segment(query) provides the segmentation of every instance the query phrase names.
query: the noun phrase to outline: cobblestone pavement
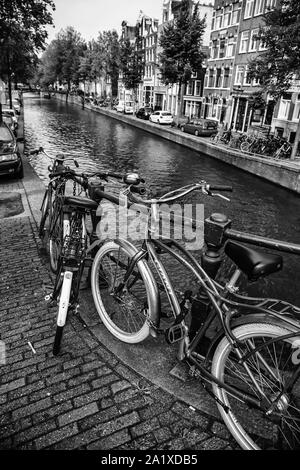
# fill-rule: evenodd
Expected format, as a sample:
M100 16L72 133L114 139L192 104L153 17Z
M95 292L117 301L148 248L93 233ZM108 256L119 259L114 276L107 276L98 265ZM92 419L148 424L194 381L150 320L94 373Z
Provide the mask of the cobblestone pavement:
M64 353L58 357L52 356L52 346L55 328L55 308L47 306L44 300L45 286L52 283L48 269L39 253L39 245L35 223L27 211L19 217L0 219L0 338L6 349L6 363L0 366L0 449L63 449L174 450L238 449L223 424L208 414L192 409L186 404L139 375L119 360L95 338L79 316L72 316L65 329L64 340ZM0 180L0 190L21 190L21 183L5 185Z

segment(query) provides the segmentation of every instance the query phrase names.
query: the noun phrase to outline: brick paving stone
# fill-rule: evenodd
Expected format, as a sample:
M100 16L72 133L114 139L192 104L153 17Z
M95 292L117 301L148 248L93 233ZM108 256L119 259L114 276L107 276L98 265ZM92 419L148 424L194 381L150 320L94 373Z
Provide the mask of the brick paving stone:
M118 382L116 382L111 385L111 388L114 395L118 393L131 387L131 384L128 382L124 380Z
M86 393L78 397L74 398L74 406L77 407L82 406L87 403L95 401L99 401L104 397L105 397L109 396L111 392L110 391L109 387L103 387L103 388L92 391L93 392Z
M92 427L98 426L99 424L110 421L120 416L120 411L115 405L111 407L104 410L100 411L92 416L83 419L79 424L80 430L86 430Z
M61 441L67 437L73 436L73 435L78 433L78 428L76 423L72 423L72 424L59 429L50 433L46 434L43 436L35 440L34 442L36 446L37 450L44 449L42 448L48 447L56 443L57 442Z
M98 409L97 403L94 402L87 405L73 410L67 413L60 416L59 415L58 422L60 427L64 426L75 421L81 420L82 419L90 415L97 413Z
M146 421L131 428L131 433L133 437L138 437L144 434L148 434L149 432L159 428L160 426L159 422L157 418L153 418Z
M117 432L106 438L98 440L87 446L88 451L89 450L107 450L116 448L127 442L131 441L131 437L128 431L129 430L123 430L118 432Z
M7 383L1 386L0 387L0 395L7 393L11 391L19 388L24 386L25 384L25 379L23 378Z

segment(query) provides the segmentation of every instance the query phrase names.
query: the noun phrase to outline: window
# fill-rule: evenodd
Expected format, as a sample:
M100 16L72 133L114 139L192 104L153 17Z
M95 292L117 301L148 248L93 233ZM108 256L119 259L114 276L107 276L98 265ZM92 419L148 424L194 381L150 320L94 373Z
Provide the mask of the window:
M216 80L216 88L220 88L221 86L221 68L219 68L217 69Z
M255 8L254 13L254 15L261 15L263 13L264 1L265 0L256 0Z
M186 94L188 95L192 95L192 81L189 81L186 88Z
M226 57L233 57L234 55L235 45L234 40L235 39L231 38L229 39L228 40L227 50L226 53L227 51Z
M216 17L216 29L220 29L222 24L222 16L220 15Z
M240 23L239 22L239 16L240 10L234 10L232 13L232 19L231 23L232 25Z
M212 22L211 29L214 30L215 28L215 15L214 14L212 18Z
M260 79L254 78L252 84L252 86L259 86L260 84Z
M239 51L240 53L244 53L248 51L249 33L249 31L243 31L241 34L240 50Z
M225 56L225 51L226 53L225 46L225 39L220 39L219 57L220 58L226 57Z
M246 69L244 77L244 85L250 86L251 84L251 80L249 76L249 72L247 68Z
M265 50L267 49L265 41L262 37L259 42L259 51Z
M196 81L195 82L195 96L200 96L201 94L201 82L202 81L198 80Z
M218 56L218 47L217 40L213 40L212 43L212 53L211 57L214 59L216 59Z
M266 0L266 11L274 9L276 4L276 0Z
M282 99L280 105L278 115L279 119L287 119L288 117L290 106L290 102L291 101Z
M211 70L210 69L209 74L208 87L213 87L214 85L214 72L215 71Z
M257 29L253 29L251 32L251 35L249 47L249 52L257 51L259 46L259 40L257 37L259 31L258 27Z
M229 74L230 70L229 68L225 68L224 71L224 77L223 84L223 88L229 88Z
M243 73L244 70L243 67L239 66L237 66L235 79L235 83L233 84L238 85L242 85Z
M230 20L231 14L230 12L226 12L224 15L223 20L223 27L225 27L229 25L230 25Z
M249 18L253 16L254 4L254 0L246 0L246 2L244 18Z

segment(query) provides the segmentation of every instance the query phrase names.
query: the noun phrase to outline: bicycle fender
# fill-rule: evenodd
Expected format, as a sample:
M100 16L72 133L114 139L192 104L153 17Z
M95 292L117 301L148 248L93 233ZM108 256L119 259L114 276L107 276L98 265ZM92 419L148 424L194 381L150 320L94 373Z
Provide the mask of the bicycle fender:
M161 312L160 303L160 296L158 287L153 274L147 263L144 259L140 259L136 264L142 263L145 270L146 277L150 288L150 292L149 293L152 300L151 305L149 309L150 315L149 321L151 334L152 336L156 337L157 335L156 329L159 328L160 320L160 310ZM129 251L131 257L136 256L140 251L132 243L127 240L123 239L115 239L113 242Z
M284 316L282 319L278 319L270 315L262 313L253 313L247 314L242 316L238 318L233 319L230 325L230 329L232 330L237 327L245 324L252 323L270 323L274 325L281 326L282 328L284 320ZM224 337L224 332L222 328L211 340L207 354L207 359L212 358L214 352L220 340ZM292 329L293 327L287 324L286 327Z

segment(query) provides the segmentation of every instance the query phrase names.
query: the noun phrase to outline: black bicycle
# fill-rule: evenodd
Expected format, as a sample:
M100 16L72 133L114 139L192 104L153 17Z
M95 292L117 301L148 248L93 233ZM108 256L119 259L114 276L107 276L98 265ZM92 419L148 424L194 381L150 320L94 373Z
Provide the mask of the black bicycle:
M201 263L175 240L154 237L152 221L157 223L160 214L159 205L173 202L193 191L198 191L207 196L224 196L214 191L229 191L229 187L198 182L171 192L157 199L143 199L132 192L133 184L123 194L129 207L134 203L149 209L144 241L140 250L126 239L118 239L101 244L92 264L91 285L95 306L104 325L116 338L127 343L137 343L152 335L164 334L169 343L179 343L178 359L187 361L193 373L215 400L224 422L233 436L243 449L300 449L300 322L294 317L300 314L298 307L277 299L248 297L239 294L237 284L242 272L251 280L256 280L280 270L282 266L282 256L268 254L245 246L232 240L240 240L300 254L300 246L246 234L232 230L228 218L216 213L205 221L205 239L207 248L203 255ZM166 268L164 259L166 255L174 259L197 280L197 291L175 289L172 277ZM235 272L223 285L214 279L222 264L222 253L225 244L225 255L232 260L236 267ZM161 322L165 315L164 305L160 300L165 293L172 312L166 328L161 328ZM99 189L96 194L118 204L118 199ZM207 332L215 322L218 326L207 344Z

